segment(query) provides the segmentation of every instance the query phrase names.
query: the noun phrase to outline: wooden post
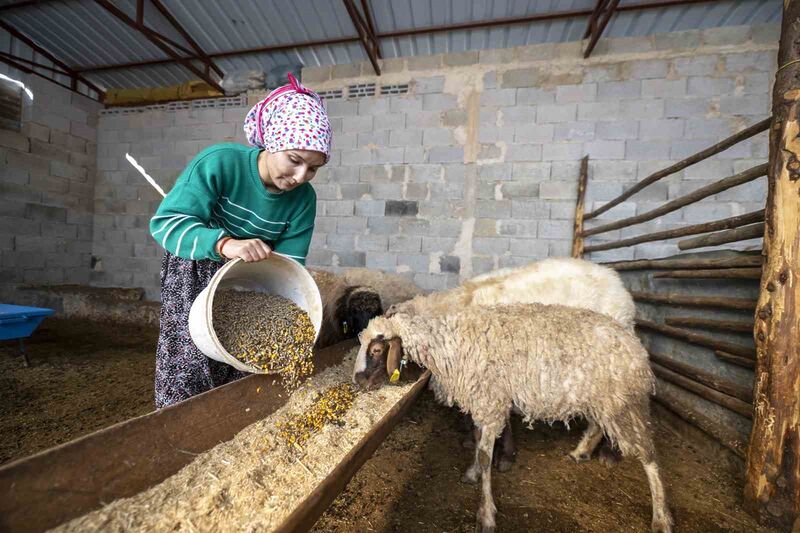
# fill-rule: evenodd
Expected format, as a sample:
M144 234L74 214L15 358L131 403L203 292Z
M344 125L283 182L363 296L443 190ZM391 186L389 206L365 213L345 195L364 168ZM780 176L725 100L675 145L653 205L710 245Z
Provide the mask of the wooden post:
M800 528L800 316L797 309L800 302L800 0L785 0L778 54L778 69L773 90L773 122L770 130L766 222L763 253L765 257L754 330L757 353L754 396L755 400L754 418L748 449L744 494L746 509L761 521L775 522L786 528Z
M583 224L585 209L585 196L588 177L588 155L583 157L581 163L578 186L573 236L572 257L579 258L583 258L584 240L581 234L583 230Z

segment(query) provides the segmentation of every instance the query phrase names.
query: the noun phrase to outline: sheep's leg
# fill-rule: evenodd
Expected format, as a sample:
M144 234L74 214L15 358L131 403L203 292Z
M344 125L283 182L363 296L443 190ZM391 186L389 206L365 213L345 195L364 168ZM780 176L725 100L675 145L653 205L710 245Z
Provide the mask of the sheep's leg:
M568 454L575 462L581 462L590 460L593 452L603 438L603 432L601 428L593 418L588 418L588 426L583 435L581 440L575 449Z
M516 458L516 449L511 426L510 417L508 417L504 428L498 441L498 452L494 461L494 465L501 473L510 470Z
M634 455L639 459L643 466L648 479L652 502L652 521L651 525L653 533L671 533L673 521L667 505L664 487L655 458L655 451L651 432L647 422L640 413L648 413L648 406L639 409L635 408L621 417L613 421L606 429L612 440L618 442L620 449L624 455Z
M493 499L491 485L492 458L495 441L497 437L497 430L491 426L483 426L481 430L481 435L476 452L476 462L471 469L477 465L482 483L482 490L481 503L478 510L477 516L476 533L494 533L496 524L495 522L496 508Z

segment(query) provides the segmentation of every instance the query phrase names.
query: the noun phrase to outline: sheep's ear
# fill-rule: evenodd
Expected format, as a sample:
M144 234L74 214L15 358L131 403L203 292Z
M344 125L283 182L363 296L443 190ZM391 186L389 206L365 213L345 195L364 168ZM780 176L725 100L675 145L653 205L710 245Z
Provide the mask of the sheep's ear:
M393 315L397 314L398 309L398 305L397 304L393 304L385 311L384 316L388 318L392 317Z
M389 346L386 364L387 375L391 377L397 372L399 377L400 366L403 355L402 340L398 337L397 337L388 341Z

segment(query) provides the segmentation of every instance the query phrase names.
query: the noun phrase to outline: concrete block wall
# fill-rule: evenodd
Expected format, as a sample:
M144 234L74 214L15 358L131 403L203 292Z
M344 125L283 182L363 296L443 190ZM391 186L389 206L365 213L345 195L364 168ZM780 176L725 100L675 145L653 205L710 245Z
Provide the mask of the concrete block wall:
M409 94L327 100L335 133L332 159L313 182L318 195L318 219L308 264L338 268L361 266L405 274L427 289L451 287L463 279L495 268L518 265L544 257L569 255L580 157L591 155L587 210L600 205L644 177L767 116L776 58L778 27L751 27L691 31L625 39L604 39L590 60L582 60L580 43L554 43L506 49L384 60L380 78L375 76L369 63L303 70L304 83L318 90L339 89L355 83L410 84ZM188 161L201 149L216 142L245 142L240 123L250 106L239 108L148 112L134 115L104 116L100 118L95 196L93 285L144 286L148 298L158 298L160 249L147 234L147 222L161 198L124 159L129 151L167 190ZM763 134L662 181L598 218L595 224L642 212L703 185L767 160L767 136ZM717 195L700 204L648 223L592 239L596 242L744 213L763 207L764 181ZM593 253L592 260L663 256L676 252L675 243L655 242L629 250ZM252 94L250 104L263 95Z
M91 263L94 188L97 154L96 146L98 112L103 105L36 76L11 75L24 82L34 95L33 102L23 95L23 118L21 131L0 130L0 301L26 303L28 297L14 288L21 284L62 283L88 284Z
M318 226L310 262L327 266L364 266L408 274L429 290L453 286L461 279L499 267L515 266L548 256L569 255L580 157L591 156L587 211L600 206L641 179L768 116L776 60L778 27L756 27L679 32L665 36L607 39L587 62L580 56L580 43L552 43L508 49L385 60L382 77L375 77L368 62L345 73L331 67L304 69L304 82L321 91L359 83L411 83L409 95L331 100L328 104L335 128L333 161L315 181L320 200ZM767 160L767 138L765 132L704 162L665 179L589 223L587 227L644 212L711 182ZM763 208L767 179L725 192L654 221L594 237L591 244L740 214ZM631 249L597 252L588 257L594 261L664 256L678 252L676 241L643 244ZM754 240L725 248L758 246Z

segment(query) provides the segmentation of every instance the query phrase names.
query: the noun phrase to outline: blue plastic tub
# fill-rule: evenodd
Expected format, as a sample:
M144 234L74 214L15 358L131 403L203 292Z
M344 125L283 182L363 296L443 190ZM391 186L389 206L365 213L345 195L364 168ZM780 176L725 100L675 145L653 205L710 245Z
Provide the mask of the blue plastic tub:
M0 340L22 339L30 336L43 320L54 313L53 309L20 306L5 304L0 304Z

